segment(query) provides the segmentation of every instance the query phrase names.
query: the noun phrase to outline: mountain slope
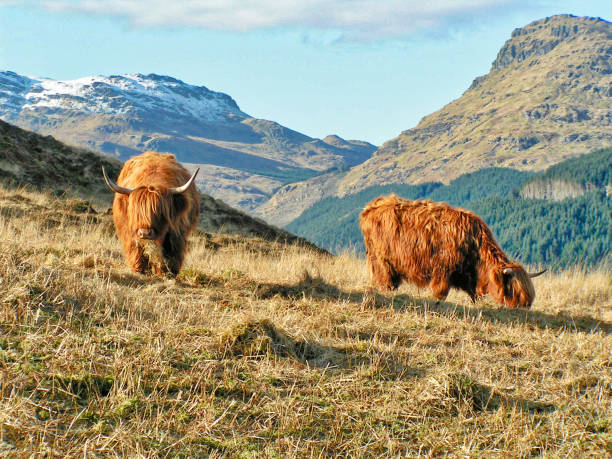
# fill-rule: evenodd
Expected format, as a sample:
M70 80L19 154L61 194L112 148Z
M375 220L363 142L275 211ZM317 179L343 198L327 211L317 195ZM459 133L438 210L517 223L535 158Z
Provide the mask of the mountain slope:
M419 183L427 181L448 181L464 173L486 167L510 167L523 170L541 170L554 163L612 144L612 24L602 19L556 16L534 22L513 32L511 37L502 48L487 75L477 78L463 96L422 120L416 128L405 131L396 138L384 144L369 161L352 169L339 185L339 194L351 193L375 184L390 183Z
M197 183L202 190L247 210L266 200L273 190L286 183L303 180L326 170L348 168L369 158L376 147L365 142L344 140L332 135L322 140L314 139L273 122L254 118L243 112L230 96L166 76L137 74L105 77L89 77L68 81L32 78L11 72L0 72L0 118L24 128L46 135L50 134L64 142L96 150L124 160L145 150L173 152L180 161L200 165L203 171ZM224 178L219 186L215 177L220 175ZM250 183L247 187L243 186L245 179Z
M97 194L111 194L103 180L101 170L103 165L112 176L118 175L121 165L120 161L113 158L105 157L85 149L70 147L49 136L46 137L18 128L0 120L0 178L2 182L18 185L29 185L41 189L61 190L72 189L78 193Z
M488 74L477 78L464 94L438 111L422 119L418 125L382 145L369 160L342 173L330 174L280 188L271 198L257 209L256 213L277 224L285 225L317 201L329 197L351 194L372 186L432 182L448 183L458 176L487 167L506 167L528 171L542 170L555 163L612 145L612 24L601 19L566 16L555 16L534 22L513 32L511 37L501 49Z

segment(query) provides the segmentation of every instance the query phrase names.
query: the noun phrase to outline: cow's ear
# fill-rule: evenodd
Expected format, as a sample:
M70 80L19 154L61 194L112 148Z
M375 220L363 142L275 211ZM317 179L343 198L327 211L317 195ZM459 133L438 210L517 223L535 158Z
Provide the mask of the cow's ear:
M173 211L175 215L179 215L181 214L186 210L187 206L187 198L183 195L185 194L179 193L181 194L172 194L173 206Z

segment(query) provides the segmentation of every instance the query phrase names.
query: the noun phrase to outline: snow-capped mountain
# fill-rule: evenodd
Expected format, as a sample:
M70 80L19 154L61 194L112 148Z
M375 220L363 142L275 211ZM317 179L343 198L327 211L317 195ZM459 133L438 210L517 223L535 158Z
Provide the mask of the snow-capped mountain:
M229 114L245 118L248 116L241 112L234 100L226 94L211 91L203 86L192 86L170 77L151 74L147 76L141 74L104 77L86 77L74 80L60 81L44 78L32 78L11 72L0 72L0 115L5 116L15 115L23 111L34 110L41 108L75 111L94 114L135 115L145 115L153 110L165 112L170 116L192 117L200 119L204 122L223 122Z
M256 119L243 112L229 95L185 83L172 77L149 74L95 76L66 81L24 76L10 71L0 72L0 119L41 134L51 135L66 143L91 148L124 160L145 150L151 150L174 153L180 161L202 168L198 184L202 190L245 210L252 210L266 200L281 185L304 179L327 170L342 169L361 163L370 157L376 147L366 142L346 141L335 136L329 136L322 140L312 138L271 121Z

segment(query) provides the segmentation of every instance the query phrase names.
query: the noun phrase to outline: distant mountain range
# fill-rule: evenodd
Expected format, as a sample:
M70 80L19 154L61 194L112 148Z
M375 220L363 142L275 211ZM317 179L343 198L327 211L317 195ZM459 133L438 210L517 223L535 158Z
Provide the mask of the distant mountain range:
M145 150L151 150L174 153L180 161L202 167L197 183L201 190L246 210L250 210L268 199L275 190L284 184L308 178L328 170L349 168L368 159L376 147L366 142L344 140L336 136L314 139L271 121L256 119L241 111L235 101L228 95L210 90L203 86L193 86L171 77L155 75L124 75L105 77L87 77L70 81L58 81L42 78L34 78L6 71L0 73L0 119L44 135L51 135L68 144L92 149L124 160Z
M309 180L284 186L255 212L276 224L285 225L299 216L304 209L327 197L340 197L376 186L391 184L415 184L429 182L447 183L463 174L489 167L503 167L526 171L537 171L564 160L612 145L612 23L601 19L563 15L539 20L515 30L499 52L488 74L477 78L461 97L422 119L416 127L403 132L397 137L383 144L370 159L346 171L319 176ZM302 208L295 203L304 203Z

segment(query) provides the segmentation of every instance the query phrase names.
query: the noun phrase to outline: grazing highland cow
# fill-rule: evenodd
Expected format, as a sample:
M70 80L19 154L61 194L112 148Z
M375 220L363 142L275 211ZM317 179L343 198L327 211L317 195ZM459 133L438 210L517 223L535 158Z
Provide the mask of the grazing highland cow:
M483 220L470 211L454 208L444 203L405 200L393 195L377 198L366 206L360 216L360 226L364 236L368 266L374 283L383 288L396 289L403 278L421 287L429 285L434 296L438 299L445 299L450 289L455 288L465 291L473 301L487 293L500 303L509 307L530 308L536 294L530 278L544 273L529 274L518 264L510 262L495 241L493 235Z
M176 160L174 155L146 152L128 160L124 165L120 173L116 184L109 179L103 168L103 173L106 183L115 193L113 205L113 217L118 237L122 244L126 258L134 271L146 274L153 273L158 275L170 273L176 275L179 271L185 255L186 239L191 230L196 227L199 215L199 195L193 183L198 170L191 176Z

